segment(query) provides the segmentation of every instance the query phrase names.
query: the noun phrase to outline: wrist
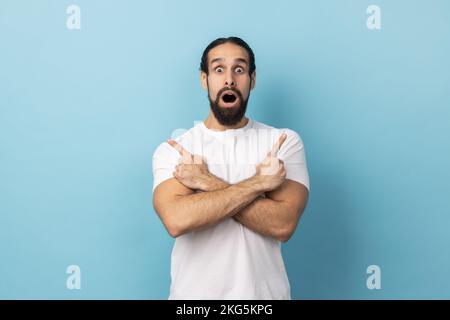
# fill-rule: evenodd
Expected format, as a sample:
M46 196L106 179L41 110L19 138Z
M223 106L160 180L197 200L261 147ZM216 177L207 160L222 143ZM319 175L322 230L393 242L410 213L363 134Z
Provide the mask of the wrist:
M202 189L204 190L202 191L213 191L223 189L228 187L231 185L210 173L207 174L204 185Z
M267 191L268 191L263 182L263 180L259 174L255 174L250 180L252 181L252 189L256 191L259 195L263 194Z

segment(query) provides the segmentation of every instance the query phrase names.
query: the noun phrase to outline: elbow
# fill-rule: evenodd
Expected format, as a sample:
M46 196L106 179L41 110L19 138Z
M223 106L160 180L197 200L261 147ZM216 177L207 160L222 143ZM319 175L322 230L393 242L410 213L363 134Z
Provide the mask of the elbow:
M283 243L284 243L288 242L291 237L291 235L285 234L281 235L280 234L277 238L277 240Z
M171 217L165 219L164 224L169 234L172 238L176 238L189 232L190 232L190 221L185 219L180 219L182 218L178 215L174 216L174 215L169 216L169 215L165 217Z
M291 216L295 217L291 219L290 220L290 221L286 223L281 227L279 229L277 233L277 238L280 242L284 243L288 242L294 233L297 227L300 218L303 212L303 208L298 210L294 211Z
M289 226L278 231L276 237L277 240L283 243L285 243L289 241L293 234L295 230L295 227L293 227Z
M172 210L171 209L166 207L167 206L158 206L157 203L154 203L154 208L164 226L168 233L172 238L176 238L178 237L184 233L184 229L178 217L178 215L174 215Z
M156 212L158 212L158 214L165 228L168 233L172 238L176 238L183 234L184 232L182 227L180 223L177 218L172 216L173 215L168 214L163 210L160 209L162 208L156 208Z
M168 233L172 238L176 238L180 236L181 234L182 233L178 229L171 227L167 227L166 225L166 230L167 228Z
M173 221L165 221L164 224L166 228L168 233L172 238L176 238L184 234L184 230L180 224L176 221L172 220Z

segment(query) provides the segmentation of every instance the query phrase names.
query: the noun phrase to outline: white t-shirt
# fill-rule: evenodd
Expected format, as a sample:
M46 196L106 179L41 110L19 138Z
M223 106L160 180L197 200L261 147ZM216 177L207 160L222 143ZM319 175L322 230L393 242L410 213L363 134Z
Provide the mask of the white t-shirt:
M281 242L255 232L244 226L231 217L213 226L177 237L172 251L170 299L290 299L290 287L281 252ZM287 138L278 152L278 158L284 161L286 178L299 182L309 188L309 179L302 139L295 131L288 129L278 129L250 119L243 128L218 131L206 128L204 122L200 122L175 140L191 153L204 155L207 159L208 168L211 173L231 184L237 183L254 175L256 171L255 166L264 159L275 143L282 132L287 132ZM154 179L153 190L163 181L173 177L173 172L181 155L165 141L158 146L153 156L153 173Z

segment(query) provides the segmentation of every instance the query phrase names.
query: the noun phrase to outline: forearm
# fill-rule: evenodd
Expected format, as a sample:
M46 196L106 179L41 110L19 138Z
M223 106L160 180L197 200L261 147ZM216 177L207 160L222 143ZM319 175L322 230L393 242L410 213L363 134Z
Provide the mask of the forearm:
M283 240L286 233L286 226L289 225L289 208L282 202L263 197L262 194L234 215L233 218L246 227L260 234L274 238L278 240ZM215 179L212 179L208 185L208 190L218 190L226 188L231 185L217 178Z
M254 201L234 215L233 218L248 228L260 234L274 238L280 241L284 241L288 236L290 223L292 219L289 208L285 203L267 198L259 197Z
M190 153L175 141L168 141L183 157L183 161L176 166L173 174L178 183L173 182L174 192L167 189L170 184L158 194L154 196L155 207L162 218L165 225L171 235L175 236L215 224L223 219L232 217L251 203L258 197L266 192L272 192L285 182L286 172L283 162L275 156L288 135L282 134L262 162L255 167L255 175L242 182L229 186L223 181L212 175L209 171L204 157ZM240 220L242 224L253 222L253 227L258 225L261 219L249 220L253 216L247 213ZM191 194L196 190L201 190L206 192ZM254 214L260 215L256 209ZM268 223L267 219L263 219L264 223ZM210 184L211 181L218 182Z
M260 187L257 180L253 177L233 185L224 186L211 191L196 193L188 195L177 196L168 208L173 218L172 226L175 231L174 234L179 235L210 226L226 218L231 217L242 209L264 192Z

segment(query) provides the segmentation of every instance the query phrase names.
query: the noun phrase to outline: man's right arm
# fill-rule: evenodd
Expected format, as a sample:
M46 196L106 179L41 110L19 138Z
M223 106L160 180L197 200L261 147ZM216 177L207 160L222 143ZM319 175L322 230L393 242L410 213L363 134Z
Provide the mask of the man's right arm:
M222 189L213 191L196 193L182 184L175 178L168 179L157 186L154 192L153 199L153 205L170 235L176 237L192 231L201 229L215 224L226 218L231 217L249 204L266 191L263 181L260 180L258 174L241 182Z

